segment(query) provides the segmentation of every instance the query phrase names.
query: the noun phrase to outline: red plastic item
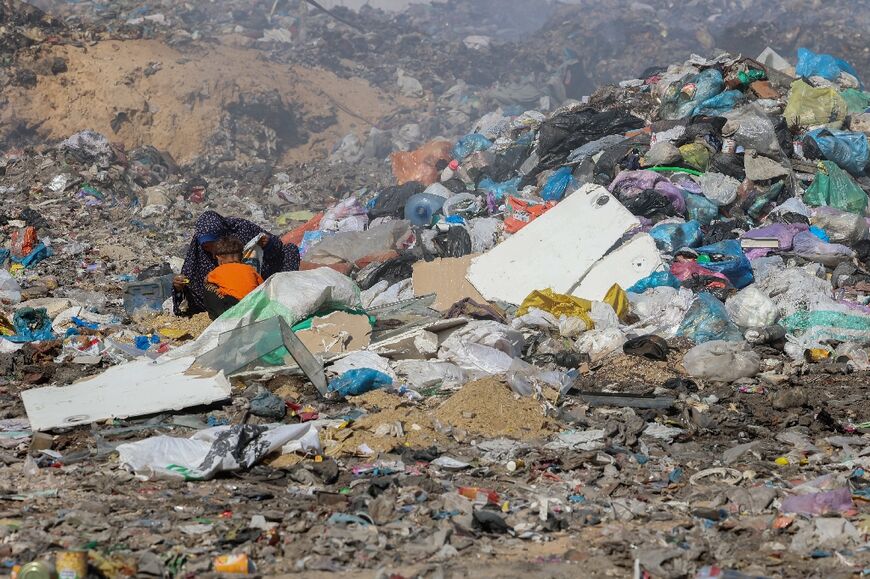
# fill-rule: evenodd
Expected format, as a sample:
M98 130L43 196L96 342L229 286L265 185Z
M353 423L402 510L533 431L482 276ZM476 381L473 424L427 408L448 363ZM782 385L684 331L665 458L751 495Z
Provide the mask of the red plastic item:
M287 244L291 243L298 246L301 245L304 235L307 232L317 230L325 213L321 212L310 219L305 223L285 234L281 238L282 243Z

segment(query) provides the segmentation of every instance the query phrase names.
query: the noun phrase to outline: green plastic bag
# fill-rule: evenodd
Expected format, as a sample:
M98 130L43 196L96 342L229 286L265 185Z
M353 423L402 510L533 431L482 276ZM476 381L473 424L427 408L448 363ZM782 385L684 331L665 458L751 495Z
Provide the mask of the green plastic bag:
M784 111L784 116L789 127L808 127L820 125L829 125L833 128L839 128L847 114L847 103L834 88L814 88L800 79L792 83L787 105Z
M855 214L864 215L868 204L868 198L866 194L852 179L845 171L832 162L828 161L821 161L813 182L804 194L804 202L813 206L830 206Z
M840 95L846 103L848 113L862 113L868 108L870 108L870 93L851 88L841 91Z
M678 148L685 164L699 171L706 171L710 160L711 155L710 151L705 145L698 143L689 143Z

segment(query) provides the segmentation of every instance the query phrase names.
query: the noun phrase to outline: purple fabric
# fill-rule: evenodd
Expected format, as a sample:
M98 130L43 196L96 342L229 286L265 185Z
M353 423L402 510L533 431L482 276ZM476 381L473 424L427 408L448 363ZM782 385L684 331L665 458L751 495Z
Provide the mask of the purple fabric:
M749 239L774 238L778 240L780 250L788 251L792 249L794 237L800 232L808 230L808 226L802 223L786 224L777 223L771 225L751 230L744 233L741 238Z
M671 176L670 181L678 188L693 194L703 195L703 191L701 185L690 176L684 173L678 173Z

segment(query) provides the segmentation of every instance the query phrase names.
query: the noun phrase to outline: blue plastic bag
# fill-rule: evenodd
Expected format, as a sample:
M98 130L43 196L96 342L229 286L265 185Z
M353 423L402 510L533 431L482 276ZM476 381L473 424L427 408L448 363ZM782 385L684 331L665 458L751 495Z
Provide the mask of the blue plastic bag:
M809 232L819 239L826 243L830 243L830 239L826 232L822 228L815 226L809 226Z
M53 340L54 336L52 330L52 323L45 308L21 308L15 312L13 320L13 326L16 331L16 335L10 336L4 336L5 339L17 343Z
M652 273L641 279L625 291L640 294L651 288L660 287L671 287L678 290L681 286L681 282L669 271L660 271Z
M811 139L822 153L825 159L833 162L843 169L854 175L859 175L863 174L870 159L870 149L868 143L867 135L861 132L857 132L830 130L822 128L809 131L804 138L805 141Z
M499 201L503 200L507 195L514 195L518 192L518 188L521 181L520 177L515 178L510 180L498 183L494 181L490 178L486 176L478 185L478 189L488 193L492 193L496 200Z
M700 246L702 242L702 236L700 223L693 220L685 223L667 223L657 225L651 229L649 233L654 239L658 249L667 253L672 253L676 250L685 247L691 248Z
M328 389L331 392L336 392L343 397L361 395L376 389L391 385L393 381L391 377L379 371L368 368L348 370L347 372L329 382Z
M716 116L732 110L745 97L744 93L739 90L729 90L707 99L694 108L693 115L705 115Z
M833 81L837 79L841 72L845 72L853 76L857 79L858 74L854 67L844 60L827 54L817 54L806 48L798 48L797 53L798 59L796 67L796 73L798 77L804 77L819 76L828 80Z
M743 335L735 324L731 321L724 304L707 291L698 294L695 300L689 308L677 332L677 336L683 336L693 340L697 344L715 340L738 341L743 340Z
M27 256L20 258L13 257L11 258L13 262L21 264L26 268L32 267L45 259L53 255L52 250L43 243L41 241Z
M474 152L487 150L494 144L483 135L478 133L472 133L461 138L454 146L452 150L452 155L454 159L461 160Z
M545 201L560 201L563 197L567 188L572 184L573 180L572 169L569 167L561 167L551 174L543 188L540 195Z
M689 218L698 222L702 225L708 225L715 220L719 218L719 207L710 200L703 196L686 193L685 196L687 211Z
M741 289L753 283L754 279L751 264L742 249L740 242L732 239L701 247L696 250L699 255L727 257L718 261L713 260L700 264L705 268L725 275L728 279L737 289Z
M712 68L693 75L689 75L669 86L662 100L661 114L662 118L674 120L687 117L692 115L694 110L701 104L722 92L724 85L724 80L720 71Z

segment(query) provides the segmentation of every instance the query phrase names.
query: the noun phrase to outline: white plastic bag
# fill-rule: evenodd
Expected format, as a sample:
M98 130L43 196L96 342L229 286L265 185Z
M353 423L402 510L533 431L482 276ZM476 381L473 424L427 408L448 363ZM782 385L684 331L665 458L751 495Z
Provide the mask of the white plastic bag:
M459 366L448 362L410 359L398 361L395 366L395 371L401 378L403 382L413 389L418 391L424 389L438 387L443 390L457 389L466 383L467 379L466 374Z
M774 324L779 316L779 310L775 303L764 293L753 285L745 288L726 300L725 307L732 321L742 329L762 328Z
M732 382L739 379L753 377L758 373L760 366L760 356L752 350L748 343L714 340L697 345L686 353L683 360L683 366L691 376L702 379L724 382Z
M21 288L13 276L7 271L3 269L0 269L0 303L6 303L12 305L18 304L21 300Z
M594 329L586 332L579 337L575 343L574 349L579 352L589 354L592 363L602 359L622 347L626 340L625 336L618 328L607 328L603 329Z

